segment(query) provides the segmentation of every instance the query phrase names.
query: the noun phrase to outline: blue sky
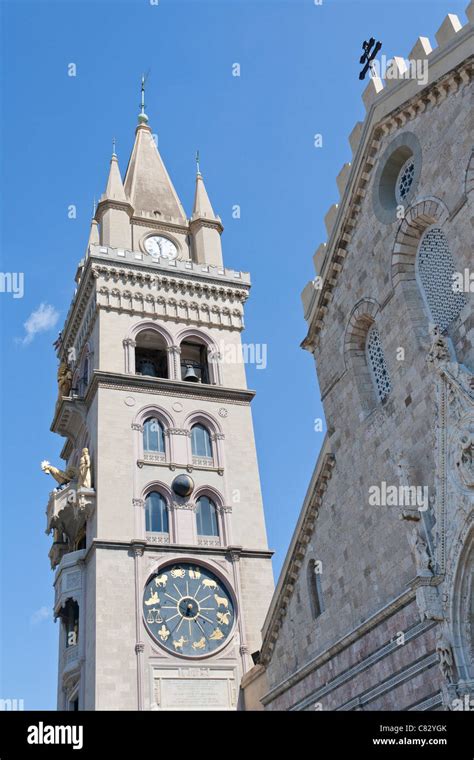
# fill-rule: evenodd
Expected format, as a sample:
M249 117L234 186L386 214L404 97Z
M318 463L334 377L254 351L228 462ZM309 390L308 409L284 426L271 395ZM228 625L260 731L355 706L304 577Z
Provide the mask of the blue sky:
M325 238L324 214L338 198L336 175L351 155L347 135L364 115L358 71L361 42L371 34L382 40L385 55L408 55L418 35L429 36L434 46L434 34L447 12L457 13L464 24L467 0L323 1L322 7L309 0L215 0L160 0L156 6L147 1L2 2L2 59L1 272L24 272L24 298L0 292L2 361L1 658L0 698L24 698L26 709L55 709L58 629L51 617L53 576L47 555L51 539L45 535L45 508L51 483L39 469L42 458L58 463L63 440L49 432L56 395L56 361L52 344L64 320L73 291L75 269L86 247L93 201L105 188L113 135L123 174L133 142L141 72L150 70L146 98L151 127L158 134L160 150L186 211L190 214L194 189L194 154L200 148L202 170L213 206L224 222L223 248L226 266L252 272L253 289L247 306L245 342L268 343L268 369L248 368L248 385L256 390L254 418L270 545L275 551L275 575L281 567L324 433L314 431L314 421L322 414L312 357L298 347L306 332L299 293L313 275L312 253ZM23 324L45 304L27 333ZM59 319L51 330L34 332L53 321L56 311ZM323 148L314 148L314 133L323 135ZM241 205L241 220L232 219L233 205ZM76 63L77 77L66 75L69 63ZM240 63L241 77L232 77L232 64ZM71 203L77 207L77 219L67 218Z

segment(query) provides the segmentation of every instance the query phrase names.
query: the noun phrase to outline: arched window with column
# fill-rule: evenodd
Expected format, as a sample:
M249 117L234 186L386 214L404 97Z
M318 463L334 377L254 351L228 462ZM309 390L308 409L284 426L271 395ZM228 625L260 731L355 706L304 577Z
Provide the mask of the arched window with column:
M219 530L218 515L216 506L212 500L206 495L201 495L196 502L196 520L198 537L212 537L219 538L220 533Z
M156 331L152 329L144 329L136 335L135 358L135 370L136 374L157 378L169 378L168 356L166 343L163 337Z
M432 321L443 333L457 317L467 302L465 294L461 292L457 292L454 286L455 264L445 234L439 226L433 226L426 230L421 239L418 247L416 259L416 271L419 285Z
M174 337L179 348L181 372L180 379L187 382L217 385L221 384L220 367L220 353L217 345L211 337L201 330L191 328L187 328Z
M169 517L167 504L165 499L162 494L157 491L152 491L145 497L145 527L147 533L169 534Z

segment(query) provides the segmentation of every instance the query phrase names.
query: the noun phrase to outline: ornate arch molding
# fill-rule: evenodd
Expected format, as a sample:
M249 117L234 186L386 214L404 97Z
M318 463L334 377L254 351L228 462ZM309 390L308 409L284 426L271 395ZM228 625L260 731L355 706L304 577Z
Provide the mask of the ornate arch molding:
M346 369L350 371L354 379L362 408L365 413L369 412L376 406L377 402L366 357L366 341L368 332L375 322L380 309L378 302L373 299L369 298L360 301L355 305L349 317L344 336L343 354Z
M153 331L160 335L165 342L167 348L170 348L173 344L173 340L169 332L163 327L152 320L141 320L133 325L129 331L126 338L136 341L136 339L141 332L145 330Z
M428 336L429 317L426 311L422 294L420 290L416 275L416 256L421 239L426 230L432 225L443 226L449 217L449 210L440 198L428 197L418 201L409 208L397 231L392 252L391 272L392 288L399 290L399 297L404 299L403 309L411 323L414 335L423 346Z
M474 526L471 518L465 529L467 534L458 557L452 594L453 642L459 676L463 681L474 681L474 549Z
M442 226L449 217L449 211L445 204L439 199L434 197L430 197L421 200L409 208L398 228L393 247L391 268L392 284L394 288L402 281L415 280L415 266L417 250L422 236L426 229L432 225Z
M150 417L156 417L164 425L165 429L170 428L176 428L175 423L173 418L168 411L159 406L154 404L150 404L140 409L135 416L132 425L135 430L135 426L143 427L144 421Z

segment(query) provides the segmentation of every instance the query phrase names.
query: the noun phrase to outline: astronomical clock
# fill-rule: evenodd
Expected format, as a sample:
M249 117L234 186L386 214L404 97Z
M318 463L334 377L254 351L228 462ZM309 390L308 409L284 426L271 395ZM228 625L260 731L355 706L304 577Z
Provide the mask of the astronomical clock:
M153 638L165 649L173 653L187 657L201 657L213 653L227 642L234 626L235 612L233 600L229 591L224 583L206 567L193 563L182 562L165 566L149 580L145 588L143 603L143 613L147 629Z

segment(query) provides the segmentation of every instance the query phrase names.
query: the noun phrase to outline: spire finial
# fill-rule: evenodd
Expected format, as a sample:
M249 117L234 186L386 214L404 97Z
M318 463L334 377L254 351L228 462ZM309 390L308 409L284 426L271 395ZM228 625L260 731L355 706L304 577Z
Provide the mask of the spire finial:
M200 167L200 155L199 150L197 150L195 158L196 162L196 166L197 176L201 176Z
M139 124L146 124L148 121L148 117L145 112L145 85L148 74L146 75L142 74L141 81L141 92L140 113L138 119Z
M112 157L116 157L116 139L117 138L113 137L112 142L113 151L112 152Z

